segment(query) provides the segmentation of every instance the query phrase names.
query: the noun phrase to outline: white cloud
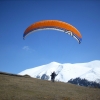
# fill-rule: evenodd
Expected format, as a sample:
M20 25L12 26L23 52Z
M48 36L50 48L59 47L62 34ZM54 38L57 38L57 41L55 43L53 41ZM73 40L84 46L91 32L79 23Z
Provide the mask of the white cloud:
M29 51L30 53L36 51L28 46L24 46L22 49L26 51Z
M30 50L29 46L25 46L24 45L23 50L28 50L26 51Z

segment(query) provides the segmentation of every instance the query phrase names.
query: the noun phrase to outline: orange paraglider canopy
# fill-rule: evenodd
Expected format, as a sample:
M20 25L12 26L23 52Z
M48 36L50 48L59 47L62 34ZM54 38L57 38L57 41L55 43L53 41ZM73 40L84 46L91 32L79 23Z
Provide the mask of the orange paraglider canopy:
M48 29L52 29L62 31L70 35L76 39L76 41L77 39L80 44L82 40L82 37L79 31L73 26L65 22L60 21L56 20L42 20L44 21L40 21L33 24L28 27L25 31L23 35L23 39L24 38L31 32L34 32L35 30Z

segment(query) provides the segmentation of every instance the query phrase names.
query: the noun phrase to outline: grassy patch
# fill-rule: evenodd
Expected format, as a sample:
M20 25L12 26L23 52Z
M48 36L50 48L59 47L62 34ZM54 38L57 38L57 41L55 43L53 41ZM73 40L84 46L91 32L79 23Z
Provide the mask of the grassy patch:
M28 76L29 77L22 76L24 77L20 77L16 75L14 75L0 74L0 100L100 100L100 89L93 88L89 88L75 85L69 83L57 82L54 83L50 81L43 80L32 78Z

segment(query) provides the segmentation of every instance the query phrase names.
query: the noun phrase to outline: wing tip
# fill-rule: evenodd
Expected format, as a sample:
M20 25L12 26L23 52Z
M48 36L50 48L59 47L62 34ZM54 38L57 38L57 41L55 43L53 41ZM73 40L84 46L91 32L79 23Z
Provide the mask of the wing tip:
M81 44L82 40L82 38L77 39L79 40L79 44Z

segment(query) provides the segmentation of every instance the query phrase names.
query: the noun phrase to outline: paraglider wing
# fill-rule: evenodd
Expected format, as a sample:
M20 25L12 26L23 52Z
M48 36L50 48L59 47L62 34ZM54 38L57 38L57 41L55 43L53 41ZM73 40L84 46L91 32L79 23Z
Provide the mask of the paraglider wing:
M23 35L23 39L29 34L35 31L36 30L48 29L52 29L62 31L68 34L73 37L77 40L78 40L79 43L81 43L82 39L82 37L79 31L73 26L65 22L60 21L56 20L42 20L44 21L40 21L33 24L28 27L25 31Z

